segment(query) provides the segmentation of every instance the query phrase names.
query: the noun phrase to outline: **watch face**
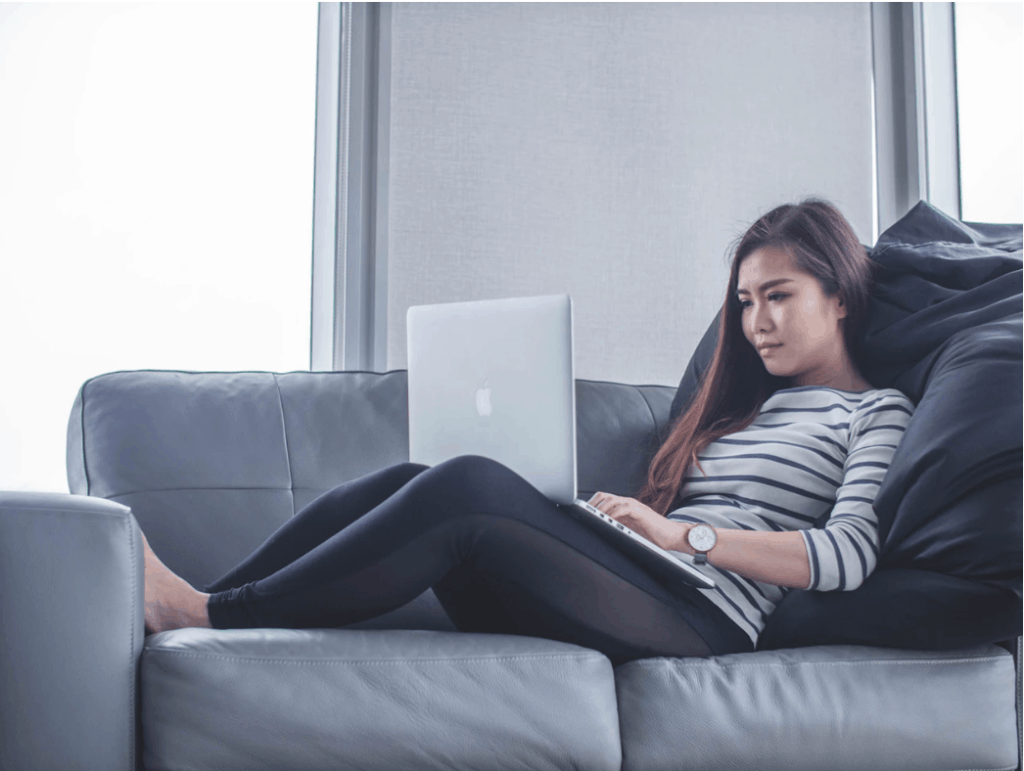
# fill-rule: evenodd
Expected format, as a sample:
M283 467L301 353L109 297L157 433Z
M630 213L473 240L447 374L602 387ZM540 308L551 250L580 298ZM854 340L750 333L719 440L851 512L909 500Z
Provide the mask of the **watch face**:
M704 525L696 525L688 532L688 540L691 546L697 551L705 552L709 550L713 547L717 540L716 534L710 526Z

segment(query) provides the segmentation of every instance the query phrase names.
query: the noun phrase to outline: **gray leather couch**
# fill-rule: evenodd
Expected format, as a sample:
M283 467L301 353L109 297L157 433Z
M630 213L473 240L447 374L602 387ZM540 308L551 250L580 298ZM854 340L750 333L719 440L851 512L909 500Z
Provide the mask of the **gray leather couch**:
M630 770L1015 769L1019 764L1020 645L934 651L831 645L688 659L652 658L614 668L601 653L572 645L528 637L456 633L431 592L395 612L343 629L174 630L144 638L141 526L161 560L195 586L213 580L237 563L302 506L341 482L408 459L407 379L403 369L386 373L342 372L310 373L133 371L104 374L86 382L77 395L68 425L67 464L70 494L0 492L0 769L103 769L317 770L539 769ZM675 388L577 380L579 493L586 498L596 489L634 496L668 417Z

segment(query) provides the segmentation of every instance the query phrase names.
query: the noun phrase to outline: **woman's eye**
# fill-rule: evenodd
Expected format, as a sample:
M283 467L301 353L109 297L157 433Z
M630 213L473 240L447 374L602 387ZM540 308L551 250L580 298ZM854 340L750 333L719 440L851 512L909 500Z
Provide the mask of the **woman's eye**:
M767 296L770 301L773 298L784 299L787 295L783 293L771 293ZM751 305L750 301L741 301L740 304L741 309L745 309Z

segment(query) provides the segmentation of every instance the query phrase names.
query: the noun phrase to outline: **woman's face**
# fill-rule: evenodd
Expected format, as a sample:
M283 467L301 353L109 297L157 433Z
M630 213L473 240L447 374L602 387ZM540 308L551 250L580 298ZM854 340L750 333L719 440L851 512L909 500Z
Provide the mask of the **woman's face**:
M844 384L849 381L850 368L840 322L847 314L839 295L828 298L815 277L796 270L788 252L766 246L749 254L741 263L738 273L737 292L744 336L757 351L769 374L790 378L792 386Z

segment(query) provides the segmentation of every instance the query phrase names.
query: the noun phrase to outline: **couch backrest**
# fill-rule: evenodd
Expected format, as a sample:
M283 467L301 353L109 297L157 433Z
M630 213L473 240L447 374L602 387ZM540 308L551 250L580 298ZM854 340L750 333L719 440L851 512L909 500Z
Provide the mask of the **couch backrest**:
M196 372L140 370L108 373L86 380L76 397L68 423L67 469L70 493L108 498L131 507L152 546L169 567L195 586L215 580L249 554L275 529L312 500L337 485L379 469L409 460L407 372ZM675 387L576 380L578 493L586 499L597 489L633 497L640 491L649 462L664 436Z

